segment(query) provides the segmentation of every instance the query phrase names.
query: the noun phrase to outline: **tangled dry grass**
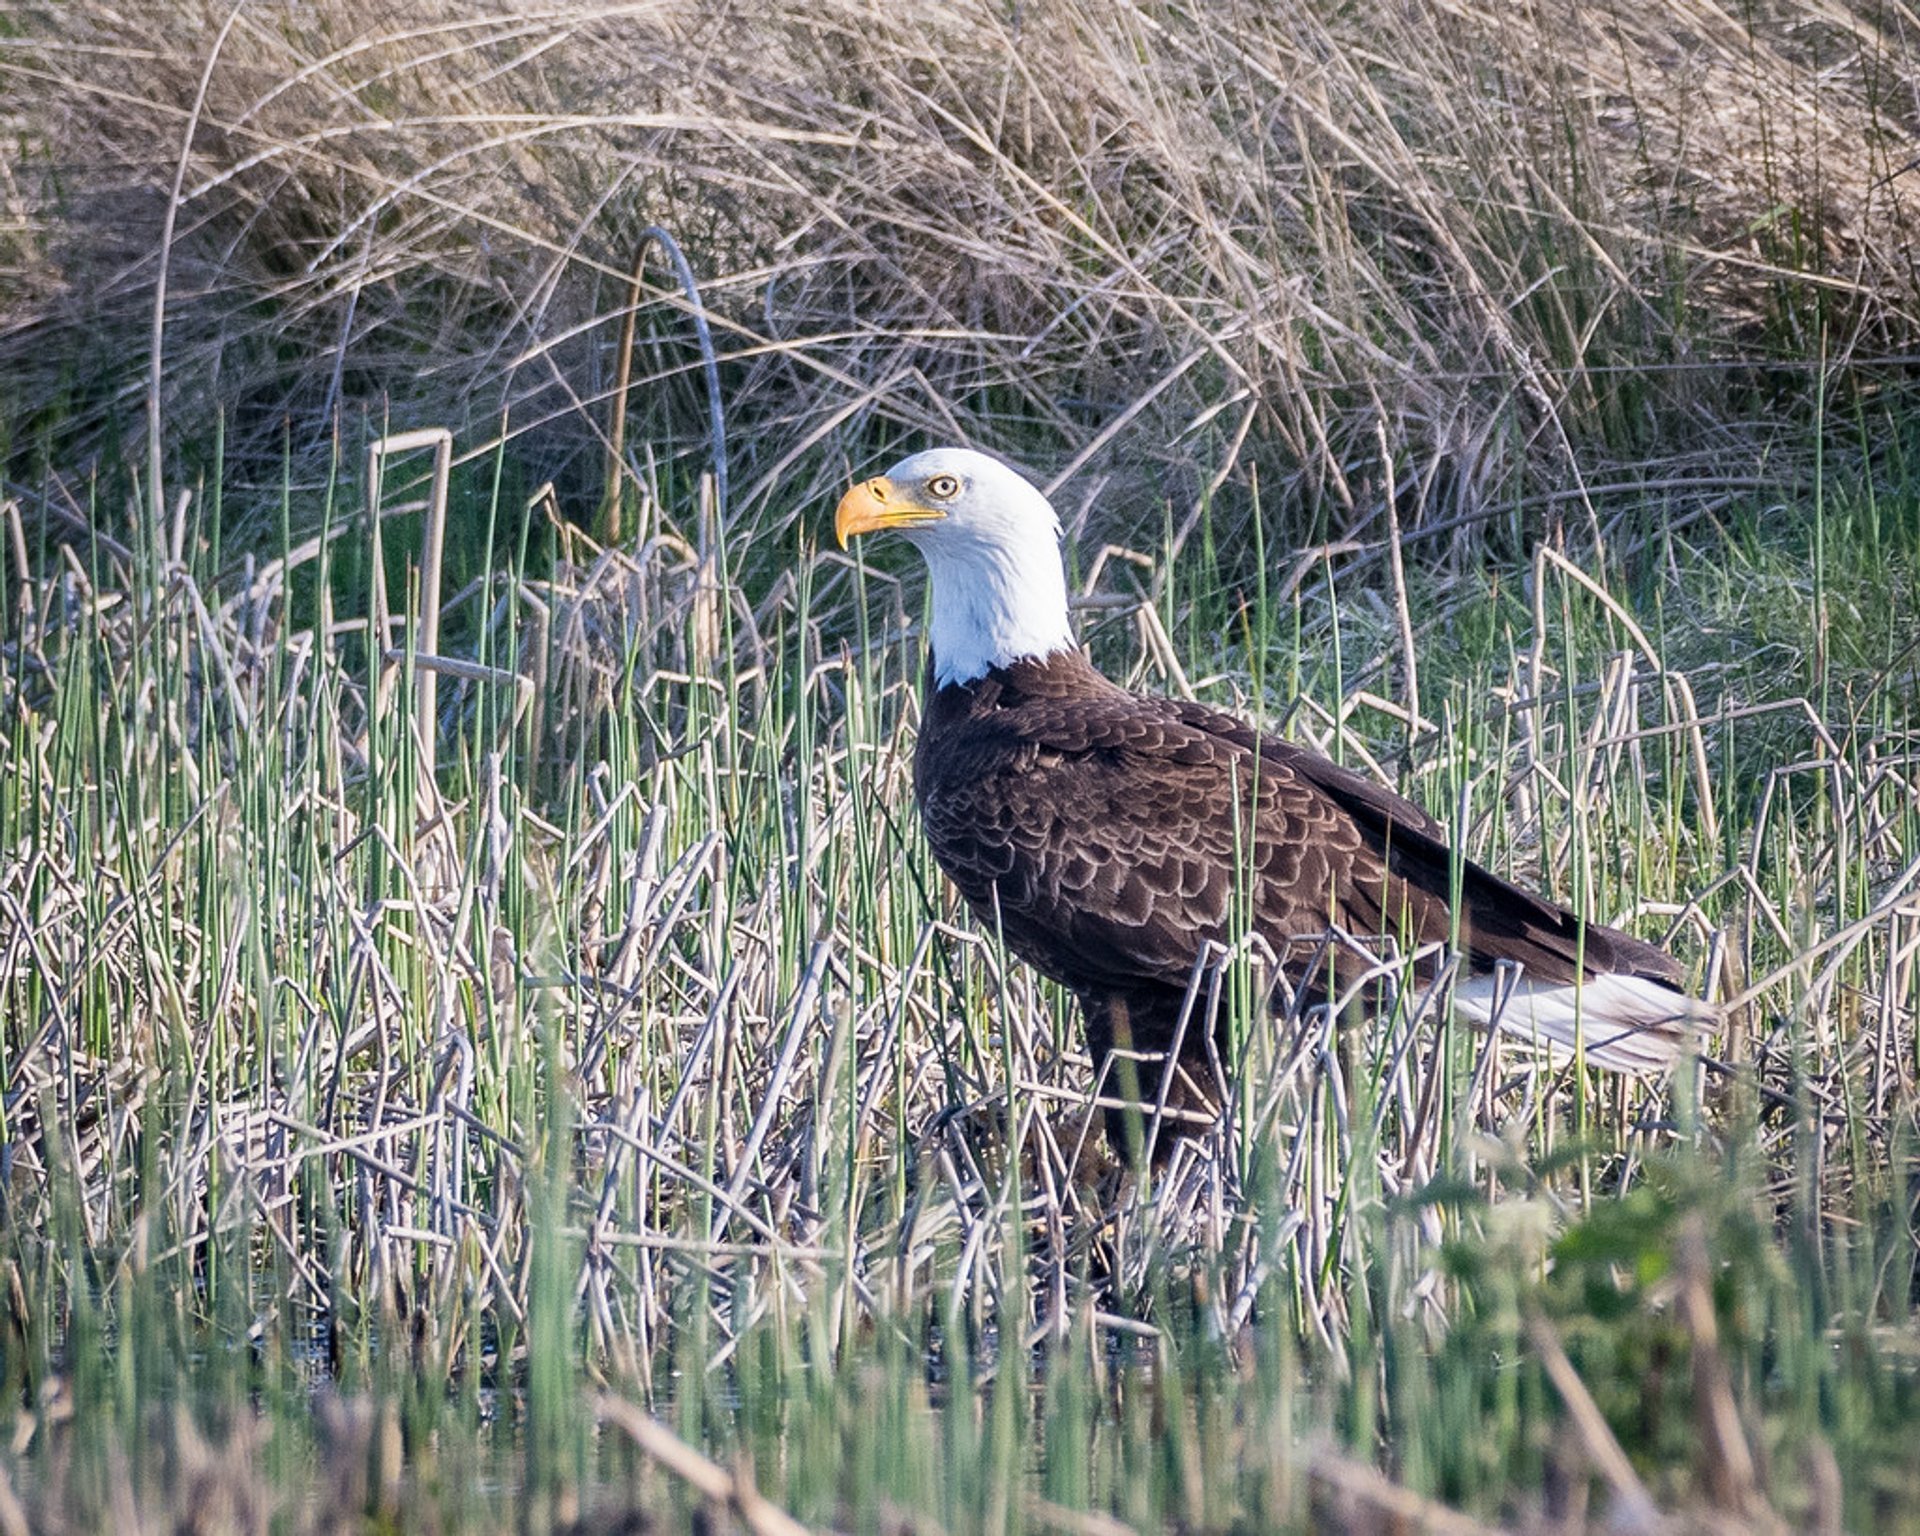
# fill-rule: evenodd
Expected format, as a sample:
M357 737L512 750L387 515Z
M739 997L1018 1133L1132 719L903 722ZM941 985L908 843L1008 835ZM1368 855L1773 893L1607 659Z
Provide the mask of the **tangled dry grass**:
M760 9L575 0L510 12L458 0L307 6L77 3L10 8L0 42L0 110L19 149L0 176L0 362L50 444L130 435L153 365L155 291L166 284L158 375L169 421L225 419L234 450L323 444L336 411L406 424L506 421L560 478L596 473L629 269L644 227L665 225L693 253L719 337L743 467L740 504L791 515L787 471L925 432L1112 471L1106 502L1125 517L1171 494L1182 509L1257 465L1269 500L1321 528L1364 521L1387 492L1389 446L1410 516L1440 522L1618 477L1714 487L1745 483L1777 423L1812 397L1815 363L1871 365L1914 352L1914 18L1906 7L1807 0L1759 11L1704 1L1603 11L1567 3L1184 6L1063 0L1032 6L830 3ZM648 281L640 329L655 342L632 400L639 440L701 451L702 391L678 283Z

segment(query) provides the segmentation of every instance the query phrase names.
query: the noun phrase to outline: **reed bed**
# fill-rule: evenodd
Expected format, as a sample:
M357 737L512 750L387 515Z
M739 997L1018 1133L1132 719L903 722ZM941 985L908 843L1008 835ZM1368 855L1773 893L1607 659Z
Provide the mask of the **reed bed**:
M1669 1088L1556 1070L1402 1003L1385 955L1366 1015L1262 993L1260 955L1223 953L1195 971L1197 1010L1228 1009L1247 1054L1225 1122L1147 1181L1123 1175L1089 1128L1094 1084L1067 1006L963 919L915 837L907 778L914 708L905 588L808 547L750 600L739 546L712 539L713 496L647 492L638 548L606 551L535 505L469 504L547 552L476 572L440 606L441 650L419 646L422 576L400 533L446 504L449 455L430 433L382 452L380 516L341 477L317 536L266 558L221 559L217 486L132 542L11 539L3 837L9 1379L23 1406L14 1472L50 1526L203 1499L318 1529L341 1511L300 1491L353 1470L364 1516L561 1523L605 1508L707 1497L753 1528L760 1484L668 1477L650 1423L688 1450L753 1451L778 1507L855 1526L908 1507L950 1528L1001 1528L1008 1499L1207 1527L1442 1496L1483 1515L1551 1519L1544 1467L1614 1510L1834 1515L1821 1469L1842 1466L1852 1519L1894 1507L1904 1472L1883 1451L1913 1412L1915 970L1920 934L1910 645L1851 678L1849 723L1743 661L1675 665L1606 584L1543 546L1515 597L1452 595L1453 663L1429 659L1423 716L1394 701L1403 627L1340 562L1236 615L1198 601L1168 624L1182 561L1102 563L1085 598L1091 642L1115 670L1161 686L1299 700L1295 732L1448 808L1472 854L1672 941L1730 1011L1726 1036ZM1644 1388L1680 1428L1636 1438L1620 1371L1642 1350L1693 1361L1687 1381ZM1850 595L1916 555L1907 524L1830 580ZM1677 547L1659 584L1707 619L1712 575ZM496 1505L446 1484L490 1455L515 1493ZM858 1406L869 1388L892 1403L884 1429Z

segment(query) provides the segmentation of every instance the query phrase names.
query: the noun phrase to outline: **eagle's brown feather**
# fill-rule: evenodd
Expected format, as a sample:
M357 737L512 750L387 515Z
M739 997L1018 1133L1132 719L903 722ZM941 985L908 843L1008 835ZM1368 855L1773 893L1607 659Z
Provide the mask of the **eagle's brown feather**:
M926 833L937 859L983 924L997 926L1011 950L1081 996L1097 1061L1117 1039L1151 1051L1167 1049L1201 943L1231 941L1236 889L1254 928L1280 953L1328 930L1395 940L1407 951L1434 941L1449 943L1472 972L1515 961L1535 980L1562 983L1612 972L1677 987L1681 970L1664 951L1531 894L1455 855L1440 824L1412 803L1322 758L1197 704L1129 693L1106 680L1076 651L995 668L979 680L930 688L916 751L916 786ZM1186 1052L1190 1071L1204 1060L1204 1042L1195 1031Z

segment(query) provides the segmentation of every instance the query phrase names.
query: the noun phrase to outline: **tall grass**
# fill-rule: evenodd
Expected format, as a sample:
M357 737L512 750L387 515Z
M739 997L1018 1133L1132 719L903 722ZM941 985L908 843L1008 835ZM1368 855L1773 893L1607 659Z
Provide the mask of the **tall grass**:
M343 456L315 539L217 567L217 481L132 543L8 540L7 728L0 754L9 1312L0 1358L21 1413L9 1473L34 1522L82 1530L107 1519L377 1521L560 1525L590 1509L717 1502L752 1529L781 1515L862 1528L906 1511L957 1531L1077 1522L1076 1510L1202 1528L1367 1518L1425 1499L1523 1523L1593 1507L1895 1524L1911 1471L1891 1449L1913 1431L1916 855L1911 645L1917 519L1830 492L1821 605L1810 602L1811 551L1757 533L1616 552L1583 571L1542 550L1524 579L1440 592L1409 569L1425 717L1395 703L1404 630L1350 556L1247 613L1165 549L1146 594L1109 561L1087 609L1090 642L1111 671L1228 700L1304 659L1294 731L1345 755L1447 810L1471 854L1672 943L1733 1011L1716 1059L1666 1090L1543 1070L1490 1041L1390 1006L1355 1034L1310 998L1240 1027L1250 1054L1227 1124L1149 1182L1124 1179L1086 1129L1090 1078L1066 1004L960 917L911 826L909 592L809 545L700 561L701 489L650 488L639 552L610 551L501 501L501 465L454 472L456 523L529 527L509 560L472 540L432 656L410 630L423 578L401 532L433 499L431 466L391 452L378 519ZM1821 714L1766 654L1823 627L1841 720ZM1157 592L1192 592L1167 646Z

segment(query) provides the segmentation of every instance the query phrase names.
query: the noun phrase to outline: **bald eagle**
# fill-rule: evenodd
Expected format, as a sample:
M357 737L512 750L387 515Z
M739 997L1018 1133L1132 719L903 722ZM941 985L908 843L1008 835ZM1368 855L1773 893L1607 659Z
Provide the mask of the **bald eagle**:
M1369 965L1361 947L1310 941L1338 934L1391 941L1413 956L1420 987L1438 980L1442 951L1459 956L1450 996L1457 1017L1519 1034L1563 1058L1579 1050L1592 1065L1634 1075L1666 1069L1713 1011L1684 991L1681 967L1662 949L1525 891L1456 854L1443 827L1411 802L1319 756L1199 703L1127 692L1096 671L1072 638L1057 516L1045 496L1011 467L976 451L945 447L915 454L847 492L835 513L838 541L881 529L902 534L923 556L931 578L930 656L913 772L921 817L931 850L979 920L1021 958L1077 995L1096 1068L1114 1051L1168 1055L1177 1039L1184 1084L1212 1082L1205 1028L1182 1028L1197 958L1209 943L1232 943L1236 911L1301 984L1332 988ZM1185 1087L1162 1101L1193 1106Z

